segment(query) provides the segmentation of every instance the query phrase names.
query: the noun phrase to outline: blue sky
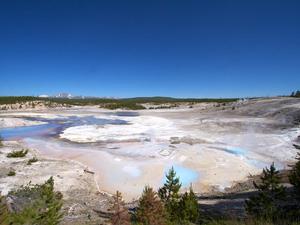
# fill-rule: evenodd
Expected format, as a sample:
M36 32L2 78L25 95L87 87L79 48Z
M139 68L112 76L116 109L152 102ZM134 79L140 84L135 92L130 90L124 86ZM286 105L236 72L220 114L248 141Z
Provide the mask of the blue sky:
M1 80L0 95L24 95L55 94L61 92L94 96L116 96L120 97L143 96L206 97L226 97L261 96L287 94L296 89L300 89L300 1L254 0L197 0L173 1L161 0L141 1L125 0L90 1L79 0L35 0L8 0L0 2L0 74Z

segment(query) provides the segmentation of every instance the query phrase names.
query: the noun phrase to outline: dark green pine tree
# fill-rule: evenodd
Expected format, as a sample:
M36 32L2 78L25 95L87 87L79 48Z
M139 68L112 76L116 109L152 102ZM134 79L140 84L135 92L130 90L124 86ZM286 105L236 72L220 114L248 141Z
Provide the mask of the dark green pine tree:
M180 198L179 191L181 187L181 183L180 182L179 177L177 177L176 173L173 167L172 167L166 175L166 181L163 187L158 190L158 192L159 196L164 203L167 211L169 215L171 221L179 221L180 219L179 206Z
M54 189L54 182L53 177L50 177L41 187L41 198L43 199L45 206L45 210L40 212L40 214L38 218L38 221L40 221L46 224L53 225L55 225L59 223L63 215L60 211L60 210L62 206L62 194L59 192L55 192Z
M199 217L199 210L198 205L197 198L191 186L189 192L185 192L185 193L182 197L179 204L181 225L182 224L188 224L189 222L196 223Z
M43 184L31 186L30 184L26 185L15 191L8 193L16 198L28 199L27 200L22 207L21 211L9 213L9 224L28 224L51 225L55 225L59 224L61 219L63 215L61 211L62 203L62 193L54 191L54 181L52 177Z
M293 165L291 170L290 172L289 179L290 183L294 186L297 196L298 195L299 200L300 198L300 154L298 151L296 158L297 162ZM294 145L295 148L299 150L300 150L300 146L298 145Z
M270 168L263 169L263 174L261 178L261 184L254 183L255 188L258 190L258 194L255 196L249 198L249 200L246 200L246 204L245 207L248 214L255 217L275 220L279 216L281 211L279 205L280 201L284 200L286 195L284 186L280 185L279 171L275 167L273 162Z
M169 224L168 219L168 215L164 207L164 205L157 195L157 193L153 191L153 189L147 186L146 186L140 199L139 198L139 203L136 212L135 216L136 218L135 219L138 225L165 225Z

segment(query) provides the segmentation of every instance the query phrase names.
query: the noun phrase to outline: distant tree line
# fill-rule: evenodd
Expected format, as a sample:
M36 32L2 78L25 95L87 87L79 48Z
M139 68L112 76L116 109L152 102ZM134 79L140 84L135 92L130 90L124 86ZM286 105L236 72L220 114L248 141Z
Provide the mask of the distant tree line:
M122 109L137 110L141 110L146 108L143 105L131 102L119 102L117 103L112 103L102 104L100 107L112 110L118 109Z
M158 104L182 102L193 102L197 103L204 102L212 102L223 103L237 101L239 98L181 98L159 97L148 97L126 98L119 99L109 98L90 98L80 99L58 98L45 98L29 96L0 96L0 105L5 104L12 104L31 101L46 101L63 104L72 105L90 105L113 104L126 104L128 105L133 104L154 103Z
M300 97L300 91L298 90L293 92L292 92L290 96L291 97Z

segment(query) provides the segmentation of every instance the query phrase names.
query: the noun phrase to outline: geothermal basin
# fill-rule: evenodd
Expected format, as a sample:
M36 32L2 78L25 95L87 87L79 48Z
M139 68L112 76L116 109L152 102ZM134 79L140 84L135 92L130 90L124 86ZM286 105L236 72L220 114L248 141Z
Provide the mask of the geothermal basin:
M101 191L113 193L117 190L121 191L127 201L138 197L145 185L150 185L156 188L160 187L165 179L165 173L173 166L182 183L183 190L191 185L196 192L205 192L217 189L222 191L236 182L246 179L248 175L260 173L262 168L274 162L277 168L285 168L294 158L296 151L292 145L299 135L299 130L296 126L288 125L284 121L262 112L262 116L250 115L242 110L246 107L251 107L246 104L239 110L216 110L212 108L208 110L201 107L161 110L123 111L112 111L91 107L87 107L31 112L6 112L0 114L0 133L4 140L14 140L22 143L28 147L36 150L45 157L66 160L72 160L82 164L89 170L95 172L95 179ZM297 101L296 108L300 106Z

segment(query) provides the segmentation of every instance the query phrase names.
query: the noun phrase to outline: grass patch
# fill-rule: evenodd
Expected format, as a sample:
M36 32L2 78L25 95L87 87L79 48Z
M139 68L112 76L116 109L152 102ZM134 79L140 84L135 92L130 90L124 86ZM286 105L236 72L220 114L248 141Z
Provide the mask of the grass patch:
M13 151L7 154L7 157L10 158L21 158L26 156L28 152L28 149L24 149L17 151Z
M16 172L12 170L10 170L7 175L8 176L15 176L16 174Z
M35 157L34 157L30 159L29 159L27 163L27 165L31 165L31 164L36 162L39 160Z

